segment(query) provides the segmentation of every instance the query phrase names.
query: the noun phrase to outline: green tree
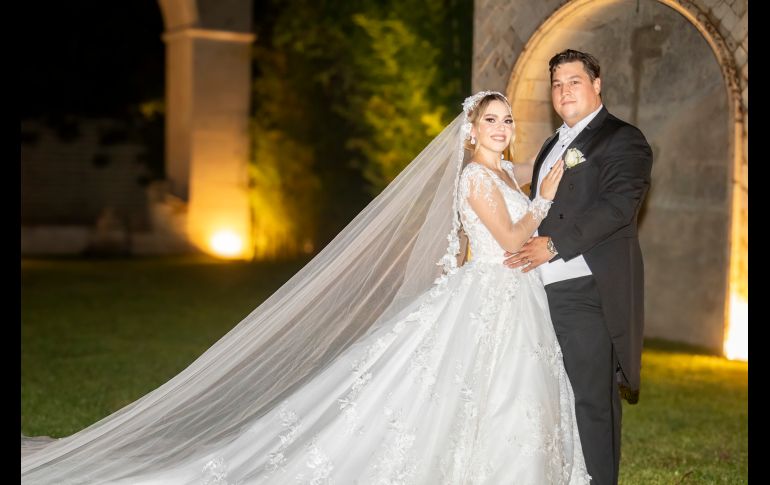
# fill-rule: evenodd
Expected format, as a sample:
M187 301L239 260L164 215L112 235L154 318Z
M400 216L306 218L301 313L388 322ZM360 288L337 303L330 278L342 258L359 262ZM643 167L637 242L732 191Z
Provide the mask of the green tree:
M349 141L349 146L357 156L372 194L377 194L398 174L457 113L469 80L469 60L470 22L460 23L458 19L471 19L472 15L463 16L469 8L472 14L472 2L437 0L394 0L383 4L379 2L368 11L353 16L354 23L360 27L351 57L358 80L351 95L352 105L349 114L362 121L362 126Z
M301 91L291 89L290 80L287 75L287 57L283 52L258 49L255 56L260 60L261 74L254 82L254 93L256 113L252 121L252 160L250 166L250 196L253 218L253 238L255 259L273 259L281 257L289 257L314 250L318 215L316 208L320 185L318 176L313 171L316 158L312 146L307 140L307 123L304 116L306 106Z
M446 108L438 105L430 99L429 91L434 84L436 77L435 60L438 54L437 49L427 41L414 34L404 22L396 19L376 19L358 13L353 20L364 31L364 42L357 43L360 49L353 58L361 79L351 97L349 114L362 121L364 125L357 135L349 139L348 147L361 153L364 160L362 164L364 175L371 185L371 191L375 195L381 191L435 135L440 132L444 124Z
M469 87L472 4L471 0L359 0L291 0L258 3L255 14L257 37L254 92L255 144L253 169L254 191L254 215L264 221L258 230L277 244L296 249L306 244L280 241L314 239L317 248L333 236L375 195L377 195L455 114ZM279 225L275 222L287 217L293 218Z

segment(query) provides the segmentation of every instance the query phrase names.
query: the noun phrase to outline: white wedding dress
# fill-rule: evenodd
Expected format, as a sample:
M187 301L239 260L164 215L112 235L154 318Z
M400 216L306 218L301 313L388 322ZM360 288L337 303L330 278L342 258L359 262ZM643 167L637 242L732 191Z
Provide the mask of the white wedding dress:
M166 469L116 483L199 484L432 484L587 484L590 479L586 471L574 413L574 400L550 318L545 292L537 271L526 273L503 266L503 250L472 209L467 198L471 190L498 190L513 221L532 216L532 202L519 190L515 190L482 166L471 162L463 171L459 185L459 213L472 248L472 261L439 278L431 288L392 319L368 333L275 408L242 428L237 437ZM503 162L503 167L513 176L511 162Z

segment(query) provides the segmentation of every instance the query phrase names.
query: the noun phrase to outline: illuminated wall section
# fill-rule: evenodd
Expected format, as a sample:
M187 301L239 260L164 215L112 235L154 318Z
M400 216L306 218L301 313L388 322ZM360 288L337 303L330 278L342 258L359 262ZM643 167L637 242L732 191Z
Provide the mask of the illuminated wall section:
M226 6L214 1L161 0L167 30L163 37L167 47L167 81L166 170L171 194L186 202L186 235L190 243L202 251L221 257L244 259L251 258L253 247L251 240L251 212L248 194L249 124L251 65L251 46L255 36L249 32L251 25L251 6L247 0L229 2Z

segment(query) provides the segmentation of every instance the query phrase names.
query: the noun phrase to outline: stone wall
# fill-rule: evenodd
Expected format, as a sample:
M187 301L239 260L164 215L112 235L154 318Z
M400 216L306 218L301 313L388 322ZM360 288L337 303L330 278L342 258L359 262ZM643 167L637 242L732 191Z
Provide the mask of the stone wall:
M142 181L147 175L146 169L140 158L146 150L142 144L128 139L126 135L130 129L123 121L107 119L70 119L58 129L39 120L22 120L21 125L21 192L22 206L21 221L23 225L41 225L53 223L72 225L93 225L106 207L110 207L137 228L147 228L146 203Z
M53 125L40 120L22 120L21 127L21 255L82 254L166 254L190 252L191 248L185 240L184 226L186 206L170 194L164 182L153 182L143 159L146 155L145 145L137 139L132 127L125 121L116 119L68 118Z

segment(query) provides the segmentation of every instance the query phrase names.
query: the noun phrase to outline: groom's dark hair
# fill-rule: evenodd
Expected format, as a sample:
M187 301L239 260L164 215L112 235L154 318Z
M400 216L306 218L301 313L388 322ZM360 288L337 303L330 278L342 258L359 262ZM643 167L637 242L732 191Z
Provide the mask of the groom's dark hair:
M600 66L598 60L590 54L571 49L567 49L558 53L549 60L549 69L551 80L556 67L564 63L579 61L583 63L585 70L589 76L591 82L600 77Z

